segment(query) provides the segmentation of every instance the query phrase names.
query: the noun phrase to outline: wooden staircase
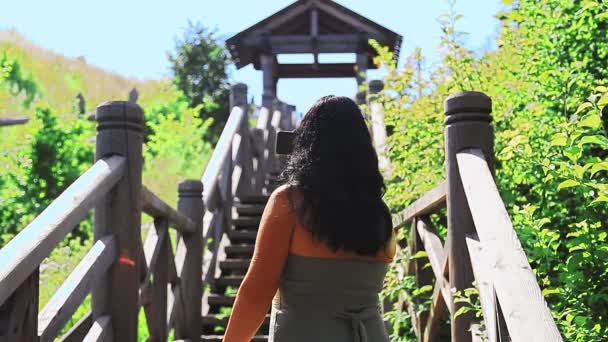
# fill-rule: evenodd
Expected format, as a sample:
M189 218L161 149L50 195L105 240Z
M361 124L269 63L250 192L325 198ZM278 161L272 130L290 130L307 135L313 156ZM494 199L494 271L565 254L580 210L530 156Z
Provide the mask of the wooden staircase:
M268 195L258 195L234 199L232 225L225 234L228 241L222 248L224 259L218 261L218 268L219 274L214 280L210 289L210 293L203 298L202 341L221 341L228 322L230 313L234 303L237 291L244 278L250 264L254 249L257 233L263 212L269 197ZM270 314L269 312L253 341L268 341ZM279 185L278 170L269 173L265 183L265 192L270 193Z

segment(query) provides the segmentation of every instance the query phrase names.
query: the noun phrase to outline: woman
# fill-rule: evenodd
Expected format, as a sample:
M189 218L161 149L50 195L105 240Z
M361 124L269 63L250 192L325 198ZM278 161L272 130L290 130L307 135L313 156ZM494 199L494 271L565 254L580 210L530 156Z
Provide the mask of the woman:
M318 100L308 112L297 129L293 148L282 176L284 184L271 195L262 217L251 264L238 293L224 338L225 342L249 342L261 325L272 301L270 341L281 342L338 342L347 341L366 342L389 341L379 311L379 295L388 264L396 253L389 211L382 199L384 188L383 179L378 168L378 159L360 108L350 98L327 96Z

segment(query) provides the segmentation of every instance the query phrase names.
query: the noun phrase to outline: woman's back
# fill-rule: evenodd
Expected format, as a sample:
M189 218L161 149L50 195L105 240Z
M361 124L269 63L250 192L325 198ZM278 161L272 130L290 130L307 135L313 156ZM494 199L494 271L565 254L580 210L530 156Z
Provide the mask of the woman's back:
M290 254L283 273L279 291L273 303L270 329L271 341L277 342L320 341L345 342L388 341L380 313L378 295L382 287L387 268L387 262L373 260L313 257Z

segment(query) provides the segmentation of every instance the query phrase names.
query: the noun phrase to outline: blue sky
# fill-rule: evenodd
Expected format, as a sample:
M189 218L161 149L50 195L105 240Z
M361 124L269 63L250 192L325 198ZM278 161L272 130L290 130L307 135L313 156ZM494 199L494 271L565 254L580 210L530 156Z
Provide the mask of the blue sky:
M20 0L4 3L0 12L0 29L14 28L38 45L70 57L84 56L87 62L130 77L142 79L159 78L169 75L169 66L166 55L174 46L175 37L179 37L189 20L200 21L209 27L216 27L222 36L227 38L290 4L292 0L174 0L170 1L150 0L109 0L99 1L65 0ZM437 60L437 47L441 30L436 18L449 10L445 0L338 0L339 3L403 35L402 58L416 47L421 47L425 56L432 62ZM502 7L500 0L458 0L456 7L457 12L465 17L460 22L459 29L469 33L466 43L469 48L479 51L493 48L498 25L495 15ZM278 81L278 94L281 99L297 106L298 111L303 111L320 96L331 94L353 96L356 90L355 79L291 79ZM232 70L231 79L249 84L249 94L254 96L257 104L261 100L261 74L249 66L239 70ZM379 72L369 72L370 79L382 77Z

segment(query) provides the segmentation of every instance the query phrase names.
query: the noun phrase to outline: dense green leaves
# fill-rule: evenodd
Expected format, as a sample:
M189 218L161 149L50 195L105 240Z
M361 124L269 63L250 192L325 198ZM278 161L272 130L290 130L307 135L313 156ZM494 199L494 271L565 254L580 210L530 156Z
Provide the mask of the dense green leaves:
M440 46L443 58L439 67L425 68L424 58L418 53L413 54L402 69L398 69L382 54L376 61L386 66L388 73L385 83L388 89L382 94L387 122L391 133L389 153L395 171L388 183L387 200L394 210L401 209L439 182L444 176L442 103L446 96L456 91L469 90L484 91L493 98L493 122L496 133L495 151L498 185L520 239L561 331L567 341L599 341L608 339L608 142L605 131L608 126L607 65L604 61L608 53L608 24L602 19L608 8L604 2L559 0L520 0L498 16L503 20L497 43L500 49L477 56L463 47L461 34L456 28L459 17L452 11L439 20L444 33ZM410 321L400 318L411 314L398 310L388 315L402 332L411 329ZM393 287L410 294L416 289L397 287L399 276L391 272L385 293L394 293ZM444 232L443 218L435 219ZM465 311L475 309L474 297L471 303ZM400 340L412 340L411 335L401 335ZM425 77L416 77L422 65Z
M222 41L218 38L216 32L208 29L199 23L190 22L181 39L176 42L175 52L169 55L172 71L174 75L174 82L178 89L189 99L191 107L199 106L202 119L214 118L213 129L218 137L223 128L229 114L228 102L229 96L229 88L227 70L230 59Z

